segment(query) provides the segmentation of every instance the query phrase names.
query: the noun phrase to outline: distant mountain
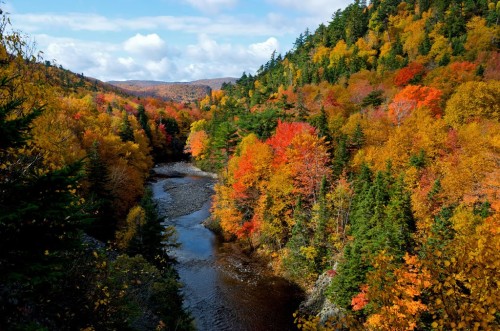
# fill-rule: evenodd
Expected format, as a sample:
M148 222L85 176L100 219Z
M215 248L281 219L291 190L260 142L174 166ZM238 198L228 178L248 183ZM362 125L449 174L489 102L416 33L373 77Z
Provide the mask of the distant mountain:
M219 90L223 83L235 83L237 79L236 78L226 77L227 78L206 79L189 82L167 82L159 81L139 80L117 81L109 81L108 83L137 96L151 96L161 98L165 100L170 100L178 102L190 102L203 98L213 90Z
M231 83L235 84L238 79L239 78L225 77L224 78L206 79L199 80L191 82L190 83L190 84L195 85L205 85L209 86L212 90L220 90L222 86L223 83Z

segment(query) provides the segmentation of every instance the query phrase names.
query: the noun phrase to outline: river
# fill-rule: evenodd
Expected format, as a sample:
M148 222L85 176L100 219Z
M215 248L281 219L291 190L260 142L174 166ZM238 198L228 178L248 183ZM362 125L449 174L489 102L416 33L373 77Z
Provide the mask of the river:
M177 260L176 268L182 282L185 307L191 312L198 330L295 330L292 314L298 307L303 295L297 287L283 279L270 274L265 267L240 251L239 246L233 243L225 243L200 223L210 216L210 197L206 196L201 208L186 215L174 217L166 220L166 224L175 226L181 246L169 253ZM154 196L161 209L175 208L176 200L165 190L166 186L179 188L183 185L192 189L198 185L202 187L207 185L207 178L189 175L181 178L163 178L151 184Z

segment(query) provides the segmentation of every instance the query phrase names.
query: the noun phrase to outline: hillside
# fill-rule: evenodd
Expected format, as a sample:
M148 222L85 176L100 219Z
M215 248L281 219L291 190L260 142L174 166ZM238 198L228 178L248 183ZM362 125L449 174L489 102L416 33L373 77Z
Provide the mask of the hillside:
M141 329L156 329L159 324L176 325L181 330L192 330L191 319L183 308L177 276L164 246L173 243L171 234L162 226L146 182L154 162L173 160L182 157L184 144L191 122L200 119L199 109L150 97L138 99L118 88L53 65L27 53L31 48L23 36L6 28L7 20L3 17L0 32L0 239L0 330L38 330L95 329L104 330Z
M0 34L0 330L194 330L192 319L183 307L182 288L169 249L179 246L174 227L163 225L149 185L154 164L186 158L186 152L198 167L218 174L208 219L203 223L221 235L214 243L224 248L222 259L230 262L230 270L213 275L229 285L249 285L249 291L208 293L207 301L188 291L184 292L203 307L226 296L239 307L249 302L233 293L253 294L257 285L264 293L263 300L279 295L247 277L226 278L238 268L248 274L278 274L312 294L293 316L299 330L486 330L500 330L500 74L500 2L491 0L355 0L314 30L299 34L291 51L273 56L256 71L227 84L224 79L181 83L138 81L104 83L40 60L42 54L32 55L34 46L2 16ZM196 274L203 278L205 261L187 260ZM172 189L183 185L178 173L170 170ZM231 315L240 313L217 305L214 315L222 309ZM155 186L162 195L169 188L160 182ZM264 269L254 272L250 265L257 261ZM184 206L191 189L179 195ZM213 254L203 243L196 251ZM237 326L232 329L253 329L250 325ZM243 258L233 260L231 251Z
M107 83L123 89L129 93L140 97L151 96L167 100L179 102L191 102L199 100L210 94L212 90L220 90L224 82L225 83L233 83L237 80L233 78L220 78L216 79L207 79L184 83L178 82L169 82L136 80L122 81L111 81Z
M319 276L325 293L320 304L305 310L299 320L304 330L317 330L317 321L330 319L325 329L386 330L474 329L495 330L500 328L498 275L500 271L500 238L498 232L500 224L500 80L499 26L500 4L493 1L383 1L356 1L335 13L328 25L320 25L313 34L308 29L296 39L293 50L283 55L274 53L255 75L243 75L237 82L201 101L199 106L208 112L205 119L193 123L187 146L199 166L220 172L213 208L213 226L222 230L227 239L239 242L259 257L267 259L275 271L311 290ZM320 313L323 301L328 314Z

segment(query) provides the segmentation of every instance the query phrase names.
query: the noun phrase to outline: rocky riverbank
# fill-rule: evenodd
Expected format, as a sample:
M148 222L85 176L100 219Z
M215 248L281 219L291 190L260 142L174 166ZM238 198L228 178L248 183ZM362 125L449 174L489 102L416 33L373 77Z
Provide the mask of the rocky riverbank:
M205 203L209 200L213 194L217 176L214 174L202 171L189 163L181 162L162 164L156 166L153 170L152 177L154 181L159 181L163 178L170 178L170 180L165 182L162 186L162 188L166 194L162 199L163 203L159 204L159 211L162 217L167 219L171 219L192 213L201 209ZM185 180L186 175L196 180Z

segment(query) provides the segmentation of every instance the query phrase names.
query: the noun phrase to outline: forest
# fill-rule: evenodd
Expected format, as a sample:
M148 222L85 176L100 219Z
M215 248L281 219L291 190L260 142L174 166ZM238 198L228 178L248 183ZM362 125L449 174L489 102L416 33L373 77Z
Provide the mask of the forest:
M69 71L41 58L27 38L18 32L11 32L9 18L3 15L0 29L0 330L193 330L190 316L183 308L178 277L167 249L176 245L173 229L163 228L146 182L153 163L182 158L184 143L192 122L201 119L200 111L193 105L129 96L111 86Z
M212 208L214 228L218 228L228 240L237 240L255 255L268 260L274 271L310 290L321 274L331 278L325 296L339 311L327 321L313 315L297 314L297 325L301 330L345 329L378 330L497 330L500 324L499 283L500 136L499 25L500 3L493 1L411 1L383 0L370 2L356 1L334 14L328 25L321 25L312 33L307 30L296 39L293 50L283 55L274 53L255 75L244 73L236 84L229 84L199 102L204 118L191 124L187 147L199 167L221 173Z
M296 326L302 330L496 330L500 328L500 236L500 2L489 0L386 0L354 1L313 32L307 30L296 38L293 49L283 55L275 53L255 74L245 73L233 84L227 84L194 103L179 103L136 96L44 60L22 34L11 30L8 16L2 15L0 34L0 330L192 330L191 315L182 308L181 285L167 249L176 245L174 229L162 226L147 183L153 164L180 159L187 153L199 168L219 174L213 199L211 226L227 240L239 243L251 257L265 261L272 271L311 292L318 277L328 276L329 284L324 294L336 311L325 319L316 312L296 312Z

